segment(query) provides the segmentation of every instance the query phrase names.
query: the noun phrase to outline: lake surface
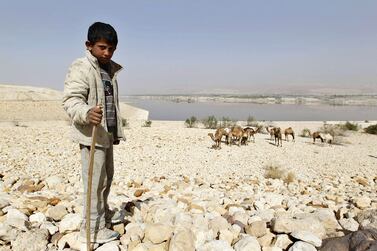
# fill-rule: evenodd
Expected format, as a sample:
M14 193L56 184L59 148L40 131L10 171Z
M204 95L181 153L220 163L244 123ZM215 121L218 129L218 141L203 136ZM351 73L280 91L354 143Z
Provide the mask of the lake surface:
M343 106L321 105L276 104L231 103L215 102L178 103L166 100L150 99L143 99L129 96L126 98L121 98L121 101L129 104L149 111L149 119L154 120L184 120L192 116L202 119L211 115L213 115L218 119L225 117L235 120L241 120L246 121L249 116L253 116L256 120L289 121L333 121L331 120L351 121L377 120L377 106Z

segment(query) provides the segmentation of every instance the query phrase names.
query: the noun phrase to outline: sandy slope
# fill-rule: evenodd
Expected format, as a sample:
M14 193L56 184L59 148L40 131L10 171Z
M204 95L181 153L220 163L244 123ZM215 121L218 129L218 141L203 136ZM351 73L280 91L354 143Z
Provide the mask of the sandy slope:
M62 92L47 88L41 88L30 86L4 85L0 84L0 122L13 122L17 123L20 121L39 121L70 120L63 109L62 104L63 92ZM127 118L129 120L147 120L149 115L148 111L128 105L129 104L121 103L121 114L123 118Z

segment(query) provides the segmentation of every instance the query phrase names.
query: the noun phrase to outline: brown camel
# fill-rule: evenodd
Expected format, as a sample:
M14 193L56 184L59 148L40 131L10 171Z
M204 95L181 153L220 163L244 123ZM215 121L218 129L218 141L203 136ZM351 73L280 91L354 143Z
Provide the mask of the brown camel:
M257 129L256 130L250 127L247 127L243 129L246 133L247 131L248 136L247 134L247 141L250 141L251 136L253 138L253 142L255 143L255 139L254 135L260 131L262 127L257 127Z
M243 135L242 137L241 144L248 145L248 142L250 142L250 138L253 137L253 141L255 144L255 139L254 134L258 132L260 129L261 128L257 128L257 130L254 130L254 129L250 127L247 127L243 129Z
M279 141L280 143L281 148L282 146L282 134L281 129L280 127L276 127L272 129L274 131L275 145L278 146L279 146Z
M284 130L285 140L288 141L289 141L289 135L291 135L293 139L293 143L295 140L295 134L292 128L290 127Z
M317 131L312 134L311 134L309 130L309 135L311 135L313 139L313 144L315 143L316 139L321 139L322 144L324 142L328 142L326 143L332 144L334 139L334 138L331 134L327 133L322 133L318 131Z
M311 136L312 136L313 140L313 144L315 143L316 139L320 139L322 143L323 141L324 143L324 138L322 137L320 132L316 131L317 132L313 132ZM310 131L309 134L310 136Z
M238 126L234 126L231 128L230 135L232 137L233 141L237 141L239 143L236 145L240 146L241 144L242 139L244 135L244 129L243 131L242 127Z
M227 128L219 128L215 131L215 135L212 133L208 133L208 134L215 143L216 144L212 146L216 149L221 149L221 141L224 135L226 139L226 141L229 145L229 129Z

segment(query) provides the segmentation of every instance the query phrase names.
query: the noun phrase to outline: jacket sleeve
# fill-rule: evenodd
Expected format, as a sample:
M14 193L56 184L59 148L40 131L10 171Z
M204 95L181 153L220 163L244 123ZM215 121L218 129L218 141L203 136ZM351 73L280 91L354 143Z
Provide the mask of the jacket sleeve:
M91 107L87 104L88 102L89 85L87 76L89 69L85 66L83 61L77 60L70 67L66 77L64 85L63 106L64 109L73 122L80 124L88 124L89 122L87 118L87 115Z

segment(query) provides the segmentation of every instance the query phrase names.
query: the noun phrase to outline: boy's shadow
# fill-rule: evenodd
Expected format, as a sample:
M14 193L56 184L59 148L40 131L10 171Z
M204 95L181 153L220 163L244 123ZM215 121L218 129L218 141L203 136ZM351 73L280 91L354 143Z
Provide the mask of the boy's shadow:
M369 155L368 154L369 157L376 158L377 160L377 156Z

